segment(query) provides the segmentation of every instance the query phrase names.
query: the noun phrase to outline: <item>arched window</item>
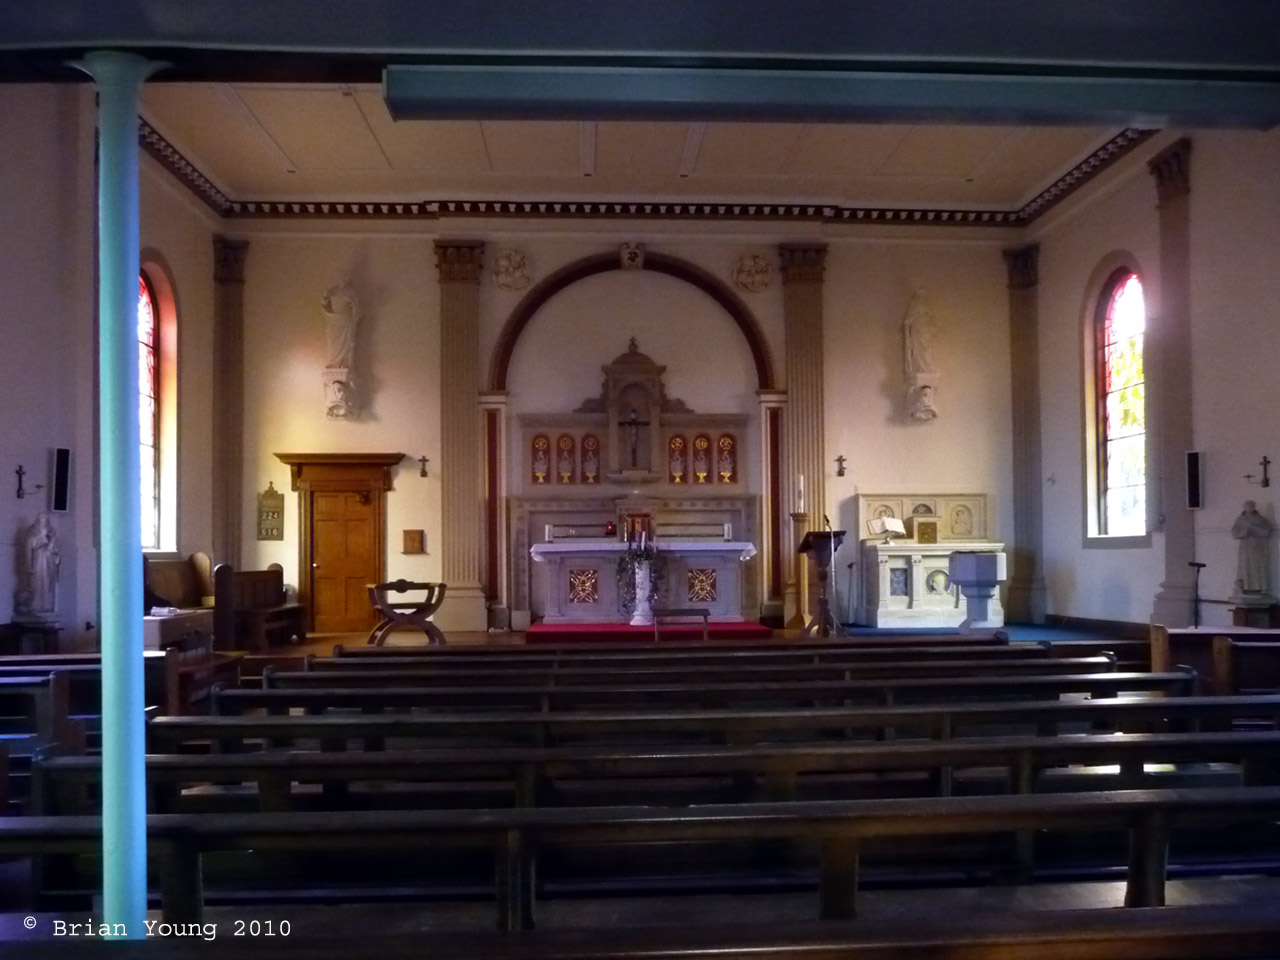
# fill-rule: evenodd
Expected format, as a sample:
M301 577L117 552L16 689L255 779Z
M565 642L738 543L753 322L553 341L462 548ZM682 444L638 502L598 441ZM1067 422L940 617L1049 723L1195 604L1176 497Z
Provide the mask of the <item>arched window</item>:
M159 549L161 518L161 453L159 315L154 290L145 273L140 275L137 315L139 378L139 412L141 479L141 539L143 549Z
M1144 356L1145 307L1142 284L1136 272L1126 267L1112 273L1103 288L1095 316L1093 335L1096 427L1096 532L1102 536L1141 536L1147 533L1146 493L1146 422Z

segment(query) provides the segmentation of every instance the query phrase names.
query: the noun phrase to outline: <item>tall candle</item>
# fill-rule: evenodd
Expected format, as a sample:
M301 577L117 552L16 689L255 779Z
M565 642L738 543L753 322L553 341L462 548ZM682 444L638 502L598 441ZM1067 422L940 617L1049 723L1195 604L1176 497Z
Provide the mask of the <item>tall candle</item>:
M802 474L796 474L796 508L797 512L804 512L805 507L804 492L804 483Z
M645 548L647 536L647 532L642 530L641 534L640 545L642 552Z

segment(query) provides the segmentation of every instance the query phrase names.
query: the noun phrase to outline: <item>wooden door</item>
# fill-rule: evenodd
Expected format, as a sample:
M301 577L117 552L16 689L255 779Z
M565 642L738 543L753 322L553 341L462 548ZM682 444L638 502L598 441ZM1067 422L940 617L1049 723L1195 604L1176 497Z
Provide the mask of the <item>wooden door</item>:
M274 456L291 467L292 489L299 492L299 593L309 613L309 629L314 632L370 631L375 621L366 586L385 581L385 494L392 489L392 468L405 457L400 453L322 453L300 454L278 453Z
M377 521L374 499L367 490L355 491L312 491L311 496L311 590L313 630L317 632L337 632L367 630L375 624L366 586L379 581Z

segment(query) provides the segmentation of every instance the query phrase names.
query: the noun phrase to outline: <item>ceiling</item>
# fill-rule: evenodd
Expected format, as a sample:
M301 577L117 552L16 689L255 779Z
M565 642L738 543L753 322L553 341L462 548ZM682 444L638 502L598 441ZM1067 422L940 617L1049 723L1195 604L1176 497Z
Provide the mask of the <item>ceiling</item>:
M929 124L527 120L392 120L378 84L151 83L144 88L141 111L145 120L229 197L239 200L413 201L446 199L559 200L727 200L964 209L1018 209L1117 134L1116 127Z

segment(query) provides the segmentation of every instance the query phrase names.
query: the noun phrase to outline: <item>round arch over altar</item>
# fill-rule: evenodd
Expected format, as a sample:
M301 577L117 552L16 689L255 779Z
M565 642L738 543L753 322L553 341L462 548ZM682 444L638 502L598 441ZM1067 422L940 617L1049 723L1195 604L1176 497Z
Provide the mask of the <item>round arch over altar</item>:
M491 363L488 390L506 391L511 360L516 344L538 310L560 291L586 278L610 271L628 269L617 251L583 257L550 274L530 290L511 312L496 342ZM775 390L774 365L768 343L754 314L728 285L698 265L671 255L646 251L641 269L667 275L691 284L708 295L729 314L748 345L756 371L757 390Z

